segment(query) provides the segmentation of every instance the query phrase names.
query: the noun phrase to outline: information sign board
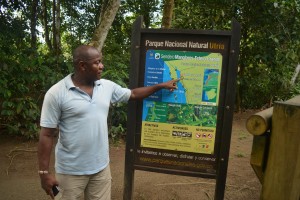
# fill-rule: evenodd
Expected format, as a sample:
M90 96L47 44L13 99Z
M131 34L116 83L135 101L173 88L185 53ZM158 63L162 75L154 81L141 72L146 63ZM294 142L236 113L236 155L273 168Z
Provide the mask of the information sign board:
M240 28L237 22L233 23L232 31L205 31L146 29L141 28L142 19L138 19L133 32L130 84L130 88L149 86L174 79L178 79L177 90L171 91L162 89L142 101L130 103L128 115L128 131L126 145L125 187L130 187L135 169L165 173L204 177L217 179L217 187L224 191L226 176L231 133L236 75L237 71L237 59L239 47ZM124 199L131 199L127 196L131 189L125 188Z

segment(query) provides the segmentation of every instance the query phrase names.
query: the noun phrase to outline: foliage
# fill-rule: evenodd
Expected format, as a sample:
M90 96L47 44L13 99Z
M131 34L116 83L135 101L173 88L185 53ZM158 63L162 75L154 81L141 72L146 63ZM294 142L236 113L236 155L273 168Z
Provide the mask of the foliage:
M123 7L127 12L127 19L135 20L138 16L143 16L144 20L145 27L148 28L152 27L156 25L157 25L158 19L160 24L160 16L157 12L161 12L162 8L161 5L161 1L157 0L150 0L146 1L140 0L125 0L127 1L123 1Z
M191 0L187 1L183 0L178 0L176 4L174 19L173 24L175 28L225 30L230 28L232 18L236 18L242 27L239 66L238 85L239 90L237 92L241 101L238 107L247 108L254 108L261 107L266 104L271 104L275 100L283 100L288 99L299 93L299 81L294 85L290 85L291 78L296 66L300 61L300 56L299 47L300 37L299 33L300 29L300 5L298 1L277 1L273 0L263 1L211 1L207 0L201 1Z
M296 0L287 1L279 0L254 1L186 0L176 0L173 14L172 28L181 29L230 30L232 18L236 18L242 28L242 35L240 47L237 108L258 108L277 100L284 100L300 93L300 83L299 78L291 85L291 79L300 60L300 3ZM0 129L10 133L23 135L29 138L37 137L41 106L45 92L55 83L71 71L71 50L81 44L87 44L91 39L93 33L99 22L100 10L103 1L93 0L87 0L61 1L61 29L62 55L55 56L45 41L42 10L41 6L43 1L39 1L37 26L39 41L36 49L31 49L30 21L32 1L27 0L17 1L10 1L0 0L0 99L1 109L0 116L1 122ZM155 28L160 27L163 0L138 1L128 0L121 0L121 6L107 37L103 51L105 68L103 78L109 79L123 86L127 86L129 81L129 70L131 25L140 14L144 16L145 27ZM108 120L110 131L110 136L113 140L123 135L126 131L127 104L118 104L111 107L111 111ZM44 0L47 4L49 36L53 38L53 31L50 26L53 21L51 13L53 0ZM183 112L189 115L195 112L192 108L182 107ZM207 118L196 115L194 119L199 122L204 123ZM187 117L179 120L192 119Z
M254 21L244 34L248 36L243 39L244 44L242 48L242 55L244 58L242 62L245 68L240 77L241 83L241 91L251 91L243 94L243 103L246 108L260 107L267 103L271 105L273 100L285 100L298 93L293 92L295 87L300 87L296 85L294 86L289 85L292 75L296 66L300 59L295 51L299 51L299 46L295 46L299 41L300 37L293 34L295 28L299 31L299 22L297 26L295 21L299 20L300 15L300 11L293 13L296 15L289 15L294 5L291 1L289 5L282 2L282 9L278 9L277 4L270 2L263 4L263 17ZM293 6L286 10L285 6ZM252 14L256 16L260 16L256 13ZM292 39L291 35L294 35Z
M0 70L0 78L1 82L0 86L1 104L2 102L1 115L1 127L6 128L7 132L11 134L22 135L28 138L34 138L37 136L38 128L38 122L40 114L40 109L44 94L49 87L62 77L62 73L55 69L56 61L51 58L47 60L39 56L34 58L31 56L26 57L21 54L15 57L14 60L6 60L1 69Z
M129 63L129 52L124 50L123 55L120 51L120 46L110 39L109 44L110 48L105 50L103 54L104 56L104 65L105 67L103 72L102 77L106 79L111 80L124 87L127 87L129 80L129 67L128 69ZM127 113L127 104L122 103L118 103L111 106L108 118L109 134L112 140L116 140L116 139L121 137L126 131ZM120 53L113 53L118 52Z

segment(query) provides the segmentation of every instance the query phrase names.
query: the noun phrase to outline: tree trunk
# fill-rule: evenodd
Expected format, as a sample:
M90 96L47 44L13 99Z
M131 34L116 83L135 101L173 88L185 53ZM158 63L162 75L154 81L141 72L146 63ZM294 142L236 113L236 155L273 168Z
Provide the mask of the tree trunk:
M38 1L40 0L33 0L31 4L31 25L30 23L31 29L31 48L34 50L38 49L37 48L37 33L36 29L37 21L37 11Z
M54 54L56 55L60 55L61 51L61 47L60 32L60 0L53 0L53 46Z
M298 65L297 65L293 76L290 82L290 83L293 87L298 76L300 69L300 65L298 62Z
M52 17L53 21L52 25L53 39L52 37L53 48L54 52L56 50L57 46L55 38L56 32L56 28L55 30L56 24L56 19L55 21L56 17L56 0L53 0L52 7Z
M150 26L151 19L150 12L152 5L151 7L151 3L150 1L147 1L143 2L140 9L141 15L143 15L143 20L145 27L145 28L149 28Z
M91 41L90 44L91 45L98 49L101 52L106 38L109 30L113 22L117 12L119 8L121 3L120 0L105 0L102 5L101 13L100 16L99 20L99 24L95 30Z
M171 24L173 12L174 6L174 0L165 0L164 3L163 13L162 24L162 28L166 28L167 29L171 28Z
M236 103L236 112L241 112L242 107L244 106L242 101L243 97L244 86L242 81L239 81L241 82L237 84L236 96L236 100L235 105ZM244 52L246 50L242 48L241 48L240 53L240 63L238 67L239 67L238 74L239 79L241 80L243 79L246 66L245 65L244 60L246 60L245 57L246 56ZM248 30L245 28L246 29L242 30L242 37L244 41L247 41L248 37Z
M50 52L52 52L52 45L49 34L48 19L47 4L47 0L42 0L42 17L41 22L42 20L42 24L44 27L44 31L45 31L44 35L45 41Z

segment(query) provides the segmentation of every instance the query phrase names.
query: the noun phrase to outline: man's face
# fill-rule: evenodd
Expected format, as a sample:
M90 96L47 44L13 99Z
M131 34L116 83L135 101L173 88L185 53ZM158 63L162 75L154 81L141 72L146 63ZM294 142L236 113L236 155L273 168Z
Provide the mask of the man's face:
M99 80L101 77L102 71L103 73L104 66L102 63L102 53L100 53L97 51L93 49L91 49L89 53L89 57L84 61L85 65L85 68L84 72L86 76L89 80L94 81Z

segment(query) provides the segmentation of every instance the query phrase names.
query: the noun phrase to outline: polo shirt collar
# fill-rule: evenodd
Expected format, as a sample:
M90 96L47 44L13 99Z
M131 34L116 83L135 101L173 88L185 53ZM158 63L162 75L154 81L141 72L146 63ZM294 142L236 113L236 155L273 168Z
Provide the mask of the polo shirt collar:
M94 82L95 87L96 86L100 86L101 84L101 79Z
M70 90L72 88L76 88L76 87L73 82L71 76L74 74L72 73L70 74L64 78L64 81L67 89Z
M64 81L67 89L70 90L72 88L76 88L76 87L73 82L71 76L75 73L72 73L70 74L64 78ZM94 82L95 87L96 86L102 85L101 84L101 79Z

